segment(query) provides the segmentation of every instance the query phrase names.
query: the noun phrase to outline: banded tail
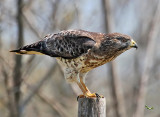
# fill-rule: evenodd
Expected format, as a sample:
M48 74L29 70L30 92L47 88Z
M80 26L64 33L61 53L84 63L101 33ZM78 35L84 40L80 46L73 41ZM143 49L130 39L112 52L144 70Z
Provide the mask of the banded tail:
M44 41L38 41L40 42L32 43L34 44L24 46L16 50L12 50L9 52L15 52L17 54L37 54L42 55L43 53L42 54L44 47L45 44Z

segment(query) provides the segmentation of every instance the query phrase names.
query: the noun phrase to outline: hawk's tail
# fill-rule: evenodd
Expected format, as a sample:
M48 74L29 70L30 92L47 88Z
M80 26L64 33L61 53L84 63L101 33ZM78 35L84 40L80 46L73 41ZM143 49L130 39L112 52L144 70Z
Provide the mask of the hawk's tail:
M43 48L44 43L43 45L44 42L43 41L39 41L39 42L31 44L32 45L27 45L20 48L16 50L12 50L9 52L15 52L17 54L44 54L42 53L41 53Z

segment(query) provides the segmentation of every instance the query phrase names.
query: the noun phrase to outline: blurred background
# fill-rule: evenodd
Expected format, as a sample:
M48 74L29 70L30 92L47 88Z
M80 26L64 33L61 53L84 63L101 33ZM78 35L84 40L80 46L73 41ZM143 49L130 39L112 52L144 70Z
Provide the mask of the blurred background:
M106 109L107 117L160 117L160 45L160 0L77 0L0 0L0 117L76 117L78 106L76 98L81 93L77 86L73 84L69 84L65 81L61 69L54 58L48 56L34 55L17 56L12 53L9 53L9 50L19 48L20 46L32 43L41 39L46 35L50 33L56 33L62 30L73 29L81 29L96 32L101 32L105 33L116 32L123 33L131 36L137 43L139 47L138 50L132 49L122 54L112 62L99 67L93 70L87 75L86 82L87 85L92 92L96 92L105 96L106 98Z

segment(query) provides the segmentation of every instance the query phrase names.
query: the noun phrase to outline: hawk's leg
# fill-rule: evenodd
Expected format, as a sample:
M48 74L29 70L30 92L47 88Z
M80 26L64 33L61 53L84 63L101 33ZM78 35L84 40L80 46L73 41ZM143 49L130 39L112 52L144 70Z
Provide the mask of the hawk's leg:
M101 96L96 93L91 93L85 84L84 81L83 81L86 74L82 74L78 75L80 76L80 82L78 82L78 86L79 86L83 93L83 95L78 96L81 97L99 97L97 98L102 97L104 96Z
M91 93L87 87L86 86L84 82L83 81L84 76L85 78L86 73L80 73L79 76L79 81L77 81L77 83L80 89L82 90L83 94L84 95L79 95L79 97L96 97L98 96L94 93Z
M83 93L84 95L86 91L85 90L82 85L78 80L77 82L76 82L79 87Z
M83 81L83 78L80 78L80 83L82 86L85 92L83 94L87 97L97 97L96 93L91 93Z

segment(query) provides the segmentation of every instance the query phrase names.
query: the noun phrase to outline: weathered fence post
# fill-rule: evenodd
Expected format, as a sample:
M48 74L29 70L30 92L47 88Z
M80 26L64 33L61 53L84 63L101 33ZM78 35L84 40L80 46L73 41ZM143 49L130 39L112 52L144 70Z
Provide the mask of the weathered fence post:
M79 98L78 101L78 117L106 117L106 103L105 98Z

